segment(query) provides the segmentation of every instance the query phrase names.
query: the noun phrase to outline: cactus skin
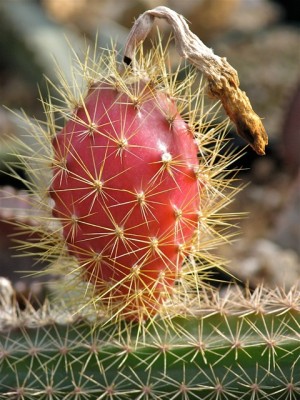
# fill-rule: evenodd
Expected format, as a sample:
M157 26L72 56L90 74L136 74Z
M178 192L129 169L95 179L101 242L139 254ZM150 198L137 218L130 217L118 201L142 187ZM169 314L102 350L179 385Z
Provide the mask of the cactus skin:
M189 253L197 229L200 206L200 188L196 174L199 164L197 156L198 148L186 122L180 117L174 101L166 94L155 89L150 81L138 80L121 88L108 82L94 83L82 105L53 140L55 153L54 176L50 191L54 204L53 215L61 220L63 227L63 235L71 255L75 255L83 268L85 279L94 285L103 302L126 303L123 314L127 317L139 315L140 310L146 309L147 316L154 314L174 284L183 263L183 247ZM135 93L135 99L129 96L128 92Z
M298 399L300 395L300 314L299 289L286 293L285 303L280 301L277 291L266 291L262 297L257 290L245 306L245 297L236 297L226 300L220 299L214 304L205 303L198 316L174 317L172 323L157 319L142 328L140 324L132 322L122 322L118 325L102 326L76 320L70 322L69 315L64 309L32 313L32 310L21 312L18 318L12 319L19 313L5 311L10 316L6 321L0 320L2 331L0 338L0 398L39 399L228 399ZM61 318L65 311L65 321ZM216 310L222 307L222 313Z

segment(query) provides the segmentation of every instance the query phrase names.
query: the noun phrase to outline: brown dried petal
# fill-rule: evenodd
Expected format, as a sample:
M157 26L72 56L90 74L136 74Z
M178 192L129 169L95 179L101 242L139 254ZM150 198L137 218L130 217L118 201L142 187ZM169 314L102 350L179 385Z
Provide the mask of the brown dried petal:
M227 60L216 55L194 34L190 30L184 18L172 10L163 6L161 6L145 12L137 19L130 32L127 41L124 52L124 61L129 65L134 58L134 52L137 45L145 40L151 29L155 18L162 18L167 20L173 30L177 50L180 55L186 59L204 74L208 80L210 92L212 96L221 101L224 108L227 114L236 127L238 133L257 153L261 155L265 154L265 147L268 143L268 138L260 117L254 112L247 96L239 87L239 79L236 71L227 61Z

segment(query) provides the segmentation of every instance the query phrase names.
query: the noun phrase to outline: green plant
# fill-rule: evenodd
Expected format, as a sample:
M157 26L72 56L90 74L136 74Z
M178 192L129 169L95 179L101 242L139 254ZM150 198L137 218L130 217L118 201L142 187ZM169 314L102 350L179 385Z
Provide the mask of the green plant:
M212 265L222 268L222 261L211 253L214 248L232 235L230 218L237 218L223 211L237 191L229 166L238 156L227 150L226 128L229 121L217 122L218 105L205 106L203 88L199 86L197 70L179 66L175 74L167 69L167 54L161 43L148 55L136 47L147 35L154 17L164 17L171 23L179 52L207 76L210 94L219 99L238 131L259 154L263 154L267 138L259 117L254 113L247 97L240 89L236 73L226 60L218 57L190 32L183 18L165 7L159 7L142 15L135 23L125 49L125 65L118 63L114 51L102 54L99 60L91 49L81 62L75 52L83 80L75 78L72 87L61 77L62 88L55 88L64 105L58 105L54 95L43 101L47 123L28 121L37 145L25 148L19 162L29 171L28 186L36 213L30 223L18 226L34 233L32 242L20 242L20 247L30 253L39 246L41 257L49 263L46 273L60 274L61 279L55 282L57 296L36 310L29 306L22 312L11 300L11 294L3 295L0 322L1 337L0 360L0 398L90 399L213 398L296 398L299 393L299 292L297 286L289 292L256 290L252 295L235 289L222 296L219 291L207 288L203 281ZM179 75L186 76L179 82Z
M37 312L31 308L21 311L7 301L2 309L0 345L1 365L0 398L29 399L242 399L298 399L300 394L300 364L299 337L300 327L299 288L295 287L286 293L279 290L268 291L259 287L253 294L241 292L237 289L228 291L222 298L214 291L203 291L200 304L195 308L191 304L179 317L174 309L172 320L152 319L151 323L123 322L103 326L79 319L61 305L56 307L46 304Z

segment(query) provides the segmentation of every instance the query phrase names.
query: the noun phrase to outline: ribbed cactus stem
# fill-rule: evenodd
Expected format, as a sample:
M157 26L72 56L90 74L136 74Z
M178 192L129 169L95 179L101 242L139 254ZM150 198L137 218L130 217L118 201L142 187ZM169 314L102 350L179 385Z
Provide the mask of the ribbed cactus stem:
M44 309L30 315L29 311L19 312L12 308L1 321L2 330L0 342L1 373L0 384L0 398L49 399L129 399L176 399L254 399L258 398L277 399L297 399L300 394L300 314L299 291L294 288L283 297L279 297L279 292L258 290L246 301L242 294L230 295L225 299L211 300L195 311L198 315L173 318L167 322L159 318L143 326L133 322L121 322L117 324L103 325L72 318L68 312L61 309Z

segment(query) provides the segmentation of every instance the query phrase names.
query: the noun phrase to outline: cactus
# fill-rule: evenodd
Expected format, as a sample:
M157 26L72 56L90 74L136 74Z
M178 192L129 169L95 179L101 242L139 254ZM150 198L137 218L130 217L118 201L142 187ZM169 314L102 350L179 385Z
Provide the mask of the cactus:
M15 303L8 288L0 303L0 398L25 399L39 398L44 399L163 399L296 398L299 394L299 337L300 319L299 290L296 286L288 293L279 290L269 291L259 288L252 294L236 289L221 295L220 291L207 288L203 280L212 265L222 268L222 262L211 252L221 242L230 240L232 226L229 220L236 217L222 211L238 190L228 167L239 156L225 150L228 121L217 122L218 105L205 106L203 86L199 87L198 70L185 66L173 74L167 68L167 53L161 44L147 56L136 45L146 37L154 17L164 17L171 23L179 51L207 76L209 93L221 102L238 132L259 154L263 154L267 138L259 117L254 113L246 96L240 89L236 73L226 60L218 57L190 32L184 19L165 7L159 7L144 14L136 21L125 48L125 65L118 63L114 50L97 57L95 52L89 51L82 62L75 53L83 77L78 84L76 71L71 87L61 75L62 87L56 89L63 105L57 105L56 95L43 102L47 123L34 122L23 115L37 144L29 148L26 144L19 161L28 171L29 197L35 210L30 224L19 222L19 228L32 232L33 241L19 242L20 247L30 253L39 246L41 259L49 263L45 272L62 276L55 284L56 298L51 297L36 311L29 304L22 312ZM183 82L178 82L179 76L184 75Z
M300 394L300 353L299 349L300 315L300 289L296 287L285 293L279 290L268 291L260 287L253 294L243 293L239 290L230 290L222 297L212 290L203 291L202 306L195 309L191 306L184 315L174 317L171 322L152 318L151 323L125 322L102 326L80 319L62 307L53 308L46 303L38 312L29 308L23 311L18 310L15 305L2 304L0 347L1 363L0 398L29 399L229 399L298 399Z
M35 237L44 237L39 242L42 258L52 261L48 271L68 277L66 291L71 290L73 300L79 286L83 289L78 297L79 310L94 305L96 312L106 313L107 318L147 319L160 312L166 303L183 296L193 296L196 287L201 288L203 271L212 264L221 266L221 262L208 253L221 241L230 239L230 216L221 211L232 199L237 190L227 169L238 156L224 151L228 121L217 123L218 105L205 106L203 86L198 78L198 68L207 76L211 95L220 99L229 117L236 125L238 133L245 138L259 154L263 154L267 139L260 119L253 111L245 94L239 90L237 73L226 61L217 56L190 32L183 18L165 7L157 7L150 15L168 19L174 31L179 53L186 53L196 68L179 66L174 74L166 67L172 63L160 39L156 49L145 56L142 47L136 48L148 33L147 12L136 21L125 47L124 64L117 62L116 52L112 50L101 54L99 59L93 50L88 51L82 62L75 52L79 65L73 70L74 81L72 85L61 75L61 88L53 85L63 103L57 106L57 95L49 95L49 101L43 100L47 122L34 122L25 116L36 144L31 147L25 145L24 156L20 155L20 161L29 172L31 179L27 184L32 194L32 201L41 212L34 225ZM20 246L31 251L32 243L25 243ZM78 68L82 76L78 83ZM190 43L194 43L194 50L189 49ZM178 79L179 75L185 75L182 81Z

